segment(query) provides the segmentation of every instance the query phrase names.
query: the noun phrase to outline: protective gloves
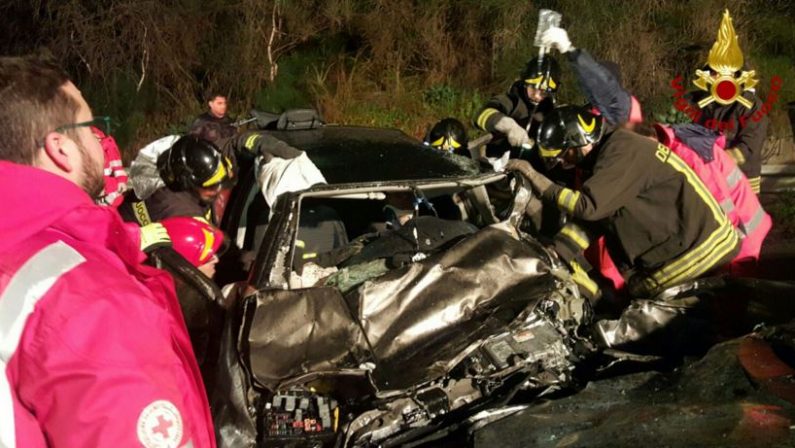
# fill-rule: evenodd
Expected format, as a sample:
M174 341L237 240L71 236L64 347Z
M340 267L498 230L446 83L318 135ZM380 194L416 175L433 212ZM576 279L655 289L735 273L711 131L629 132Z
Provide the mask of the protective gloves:
M519 126L515 120L506 116L498 120L495 125L495 129L501 133L506 135L511 146L516 147L520 147L524 145L530 145L531 142L526 130Z
M562 53L566 53L574 49L569 38L566 30L558 27L551 27L542 35L541 40L544 46L558 49Z
M505 167L506 171L514 171L519 173L529 181L535 191L541 195L542 195L552 186L552 182L547 178L535 170L527 161L519 159L511 159Z
M149 252L160 247L171 246L172 242L168 233L164 226L162 224L155 222L141 227L141 236L140 247L143 252Z

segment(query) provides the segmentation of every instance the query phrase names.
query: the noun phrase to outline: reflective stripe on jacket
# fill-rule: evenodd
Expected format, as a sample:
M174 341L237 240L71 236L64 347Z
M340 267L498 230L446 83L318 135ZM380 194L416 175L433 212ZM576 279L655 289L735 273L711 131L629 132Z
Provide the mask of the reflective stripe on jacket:
M656 128L659 140L674 152L693 169L712 194L742 238L740 251L732 262L750 258L758 261L762 244L772 225L772 220L762 207L747 178L734 161L724 150L725 136L716 134L711 149L711 161L706 161L684 141L679 136L688 134L681 132L677 136L677 128L657 124ZM687 130L692 132L694 125L687 125ZM705 132L711 132L704 128Z
M8 208L0 227L0 350L0 447L147 447L170 446L214 447L215 441L206 394L170 276L163 271L141 264L145 256L139 250L139 228L123 223L115 210L94 205L88 195L68 180L39 169L0 161L0 189L15 192L6 198Z

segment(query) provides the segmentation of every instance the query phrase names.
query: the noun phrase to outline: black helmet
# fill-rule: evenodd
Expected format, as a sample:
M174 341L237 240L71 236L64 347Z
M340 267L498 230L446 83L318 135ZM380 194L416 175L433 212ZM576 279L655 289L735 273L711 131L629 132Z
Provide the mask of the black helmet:
M459 153L467 151L468 140L465 127L461 122L453 118L446 118L435 124L425 138L424 143L436 149L448 152L452 152Z
M552 96L557 90L560 83L560 68L558 62L552 56L546 55L540 65L537 57L529 61L521 73L521 78L526 86L530 86L545 91Z
M554 109L544 117L543 121L539 127L536 140L541 157L547 161L559 161L566 149L582 147L600 140L604 131L604 121L602 117L591 112L588 108L575 106L562 106Z
M157 165L161 177L169 188L179 191L183 191L201 188L214 187L233 176L231 161L223 155L213 143L192 135L182 137L174 143L172 147L158 158Z

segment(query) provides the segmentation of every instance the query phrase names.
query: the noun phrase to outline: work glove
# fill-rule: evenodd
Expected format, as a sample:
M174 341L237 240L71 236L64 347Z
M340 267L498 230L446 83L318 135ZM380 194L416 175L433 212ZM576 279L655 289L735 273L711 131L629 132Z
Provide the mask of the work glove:
M541 35L541 43L546 47L555 48L562 53L566 53L574 49L569 38L566 30L558 27L551 27Z
M514 147L520 147L524 145L530 145L531 142L526 130L519 126L515 120L506 116L498 120L495 125L495 129L499 132L507 136L510 145Z
M140 247L143 252L150 252L160 247L172 246L172 242L168 233L164 226L159 223L152 223L141 227L141 234Z
M527 161L519 159L510 159L505 167L505 171L513 171L519 173L529 181L535 191L541 195L542 195L551 187L552 182L544 176L536 171Z

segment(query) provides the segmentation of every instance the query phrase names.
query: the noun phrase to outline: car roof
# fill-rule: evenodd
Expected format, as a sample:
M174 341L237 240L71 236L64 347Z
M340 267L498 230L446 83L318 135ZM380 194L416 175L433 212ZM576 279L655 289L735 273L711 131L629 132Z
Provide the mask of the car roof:
M271 135L298 149L304 151L322 173L329 184L340 184L408 180L450 178L477 175L478 169L477 164L469 158L448 154L431 149L415 139L398 130L344 126L326 126L314 129L300 130L265 131Z

